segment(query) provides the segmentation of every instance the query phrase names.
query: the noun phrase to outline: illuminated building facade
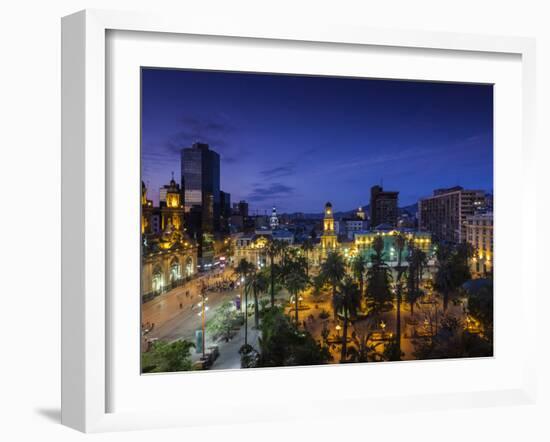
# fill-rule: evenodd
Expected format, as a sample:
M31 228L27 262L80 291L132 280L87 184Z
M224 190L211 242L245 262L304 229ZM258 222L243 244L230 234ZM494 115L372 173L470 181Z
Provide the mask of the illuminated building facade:
M402 265L406 265L411 246L424 251L428 260L428 266L434 266L435 246L432 241L432 235L428 232L409 229L396 229L387 224L379 226L380 229L355 231L351 242L345 238L340 242L335 230L335 222L332 204L330 202L325 205L322 226L323 230L318 242L314 246L313 250L307 253L312 265L320 265L330 251L336 251L342 254L345 259L352 259L360 253L369 261L373 252L373 244L376 237L382 237L384 244L383 257L390 266L396 266L398 261L398 254L396 243L397 235L402 235L405 239L405 246L402 252ZM294 235L289 231L283 229L267 230L263 229L250 233L238 233L232 236L234 254L231 261L236 265L243 259L256 264L260 267L266 264L268 259L265 248L268 243L273 239L286 242L287 246L301 249L301 244L294 242Z
M327 202L324 209L323 230L321 237L321 248L326 254L328 251L336 249L338 243L338 239L337 235L335 231L333 210L331 202Z
M485 206L485 192L480 190L466 190L459 186L451 188L435 190L432 196L419 200L418 206L419 220L419 226L420 230L428 230L440 240L456 243L466 242L466 218L473 215Z
M160 203L160 214L161 218L160 225L161 230L164 230L169 224L178 230L183 229L184 217L184 208L182 200L180 202L181 194L180 186L175 181L173 176L168 186L164 186L165 194L165 201Z
M162 207L153 207L152 201L148 199L146 186L142 183L141 212L142 252L142 276L141 280L142 292L142 302L149 300L162 293L182 284L195 273L197 264L197 244L189 238L184 227L184 210L181 200L181 189L172 178L170 184L166 188L166 200ZM160 217L161 230L157 232L154 226L155 217Z
M396 238L400 235L406 239L404 248L402 252L402 264L406 266L406 258L409 254L411 246L423 251L429 260L433 259L435 252L435 247L432 242L432 238L430 232L422 232L411 230L401 230L394 229L390 230L376 230L356 233L354 243L356 253L361 253L368 259L373 251L373 245L375 238L381 236L384 243L384 256L389 265L397 265L398 257L398 251L396 245Z
M266 265L268 261L268 257L265 248L270 241L275 240L286 243L290 247L294 246L294 235L289 231L282 229L276 230L257 230L252 233L238 233L232 236L234 254L232 258L233 265L237 265L243 259L258 266L260 268ZM277 263L280 258L277 258L276 261Z
M493 212L485 213L471 215L466 218L466 240L474 249L474 256L471 260L471 271L476 276L484 276L493 271Z

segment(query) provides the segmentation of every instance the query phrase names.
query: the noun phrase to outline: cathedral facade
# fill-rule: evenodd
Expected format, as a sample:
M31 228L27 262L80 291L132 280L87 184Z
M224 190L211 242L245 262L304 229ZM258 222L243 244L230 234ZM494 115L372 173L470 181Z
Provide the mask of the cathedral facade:
M166 192L165 201L161 201L158 207L153 207L152 201L147 199L147 188L142 182L142 195L141 199L142 211L141 221L142 243L142 267L141 290L142 302L145 302L171 289L181 285L195 274L197 266L197 244L187 235L184 223L184 208L181 200L181 190L172 177L169 185L165 187ZM158 223L158 228L153 227ZM155 223L156 218L159 222Z

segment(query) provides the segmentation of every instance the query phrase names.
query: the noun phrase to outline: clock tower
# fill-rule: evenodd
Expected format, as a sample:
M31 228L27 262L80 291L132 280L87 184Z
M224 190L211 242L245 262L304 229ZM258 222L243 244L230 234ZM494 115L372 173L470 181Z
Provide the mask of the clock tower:
M321 236L321 245L323 250L328 250L337 248L337 235L334 229L334 219L332 205L329 201L325 205L324 213L323 228L323 232Z

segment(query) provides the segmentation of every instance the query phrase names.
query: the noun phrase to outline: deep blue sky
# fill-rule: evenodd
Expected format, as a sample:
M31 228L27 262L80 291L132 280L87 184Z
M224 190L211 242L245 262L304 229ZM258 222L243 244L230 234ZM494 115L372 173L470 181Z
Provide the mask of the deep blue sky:
M370 187L381 182L386 190L399 190L399 206L415 203L419 197L431 194L434 188L458 185L493 192L493 88L489 85L398 81L155 69L142 69L142 171L144 181L149 184L149 196L157 203L159 187L169 182L173 170L179 183L180 149L198 141L206 142L221 155L221 188L231 194L232 203L242 199L249 201L251 209L268 210L275 204L281 212L319 212L326 201L331 201L336 211L349 210L368 203Z

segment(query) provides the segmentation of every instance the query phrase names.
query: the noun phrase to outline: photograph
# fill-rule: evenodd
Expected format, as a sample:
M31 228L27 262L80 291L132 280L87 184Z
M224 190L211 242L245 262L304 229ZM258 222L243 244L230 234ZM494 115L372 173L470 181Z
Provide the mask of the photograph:
M493 357L493 191L494 84L325 76L288 73L239 72L141 67L141 173L140 206L141 294L141 327L140 331L141 374L198 371Z

